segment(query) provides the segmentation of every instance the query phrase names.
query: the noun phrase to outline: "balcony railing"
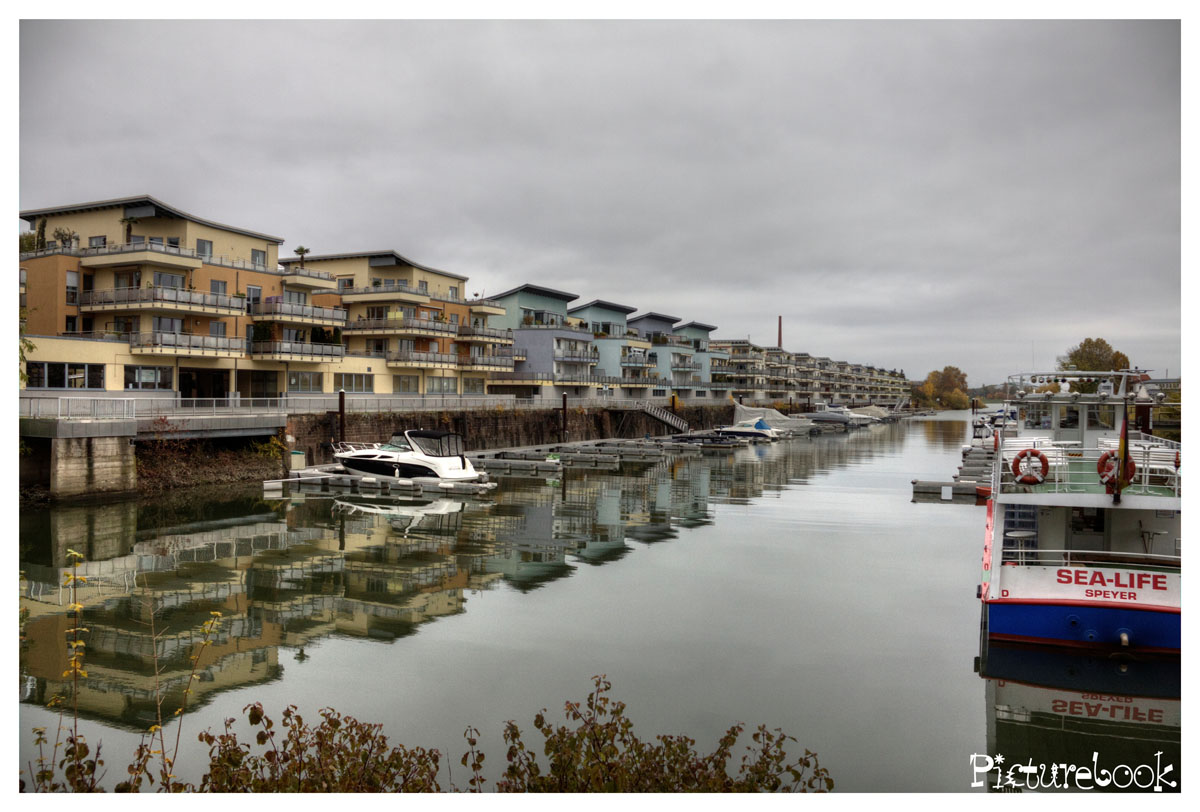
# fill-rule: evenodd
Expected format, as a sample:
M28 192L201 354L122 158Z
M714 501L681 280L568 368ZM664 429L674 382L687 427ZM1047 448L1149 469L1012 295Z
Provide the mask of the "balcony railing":
M432 352L402 351L393 351L386 354L387 362L402 362L435 365L439 364L450 365L457 365L459 358L456 354Z
M554 359L558 361L589 363L599 363L599 354L594 352L573 351L567 350L556 350L554 353Z
M499 355L470 355L466 356L458 356L458 362L461 367L503 367L511 370L514 366L514 360L510 357L506 357Z
M334 277L329 272L317 271L306 268L302 268L296 265L285 265L282 274L292 276L300 276L307 277L329 281L332 281Z
M382 284L356 288L346 288L336 291L343 296L351 295L402 293L412 295L430 296L428 290L420 290L405 284L382 285Z
M246 343L245 338L165 332L140 332L129 334L129 338L131 349L148 348L178 349L203 352L207 351L245 353Z
M554 329L581 335L592 336L592 332L588 329L572 326L565 323L555 323L533 322L526 323L523 321L517 329Z
M284 273L276 268L269 268L264 264L242 259L232 259L222 256L199 253L193 249L172 246L158 243L143 242L137 243L114 244L96 247L57 247L22 253L19 258L23 259L60 254L84 258L120 254L124 253L151 252L200 260L205 264L277 274Z
M492 307L500 309L504 309L504 305L497 301L477 298L468 300L465 303L469 306L475 306Z
M250 315L258 317L295 317L309 319L315 319L345 323L347 316L347 311L342 308L335 308L305 305L289 302L254 301L247 309Z
M656 365L656 360L652 360L646 356L623 356L620 360L621 367L650 367Z
M458 334L465 337L474 336L495 338L511 340L513 338L511 329L492 328L467 325L459 325Z
M699 371L703 366L698 362L676 361L671 361L670 365L671 371Z
M325 344L291 341L252 341L250 345L250 355L268 355L277 356L281 355L311 357L317 357L327 359L342 359L345 355L345 348L340 344Z
M458 325L448 322L408 317L382 318L360 319L347 323L344 329L348 331L416 330L421 330L451 334L455 334L458 330Z
M179 288L161 287L143 288L128 287L85 291L80 295L80 306L97 306L131 304L140 305L156 305L169 304L217 308L242 312L245 308L245 298L222 294L204 293Z

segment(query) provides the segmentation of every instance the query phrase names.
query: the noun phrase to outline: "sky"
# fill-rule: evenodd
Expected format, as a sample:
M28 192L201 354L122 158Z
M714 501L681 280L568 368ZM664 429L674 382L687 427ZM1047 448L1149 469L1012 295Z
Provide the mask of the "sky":
M971 386L1000 382L1010 373L1046 368L1084 337L1103 337L1140 367L1178 376L1181 364L1181 31L1179 21L872 20L706 21L137 21L47 20L20 22L20 209L146 194L200 217L282 237L281 258L302 244L315 254L391 249L421 264L471 277L466 292L493 295L527 282L637 307L716 325L715 337L775 345L781 316L784 349L902 370L913 380L950 364L966 371Z

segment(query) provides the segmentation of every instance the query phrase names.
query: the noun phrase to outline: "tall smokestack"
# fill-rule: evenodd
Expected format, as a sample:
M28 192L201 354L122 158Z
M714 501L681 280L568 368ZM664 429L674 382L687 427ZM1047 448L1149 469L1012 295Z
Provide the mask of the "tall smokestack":
M780 314L778 317L778 339L777 346L782 349L782 317Z

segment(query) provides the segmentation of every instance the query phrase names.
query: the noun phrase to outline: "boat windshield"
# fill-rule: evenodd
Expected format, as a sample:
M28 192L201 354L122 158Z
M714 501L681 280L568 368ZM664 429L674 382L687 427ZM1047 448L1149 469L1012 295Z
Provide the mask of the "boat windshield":
M380 451L393 451L408 452L412 450L409 444L403 438L397 437L390 441L379 446Z
M410 438L420 451L430 456L444 457L459 456L464 454L462 436L454 434L447 434L439 437L433 437L411 436Z

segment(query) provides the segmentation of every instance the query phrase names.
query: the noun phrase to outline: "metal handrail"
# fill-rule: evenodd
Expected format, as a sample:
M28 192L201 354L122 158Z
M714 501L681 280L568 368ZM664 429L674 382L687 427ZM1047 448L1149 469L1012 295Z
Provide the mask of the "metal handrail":
M250 346L250 355L288 355L315 356L329 358L341 358L345 356L345 347L340 344L326 344L292 341L251 341Z
M458 332L460 336L472 336L491 337L512 340L512 329L494 328L466 325L459 325Z
M205 335L186 333L158 332L144 332L130 333L129 337L131 348L151 346L156 347L172 347L184 349L190 349L245 352L245 338Z
M248 310L250 315L259 317L275 315L330 320L345 323L347 316L347 311L343 308L305 305L289 302L271 302L259 300L254 302Z
M334 277L331 273L320 271L315 271L295 265L284 263L283 275L288 276L303 276L332 281Z
M400 317L396 318L382 318L358 319L347 323L344 329L348 331L408 330L425 330L442 333L453 334L458 331L458 325L448 322L410 317Z
M1037 492L1070 493L1094 492L1100 484L1096 468L1102 455L1117 449L1056 445L1049 437L1003 437L993 472L993 491L998 492L1017 492L1019 487L1024 487L1013 474L1011 466L1017 455L1025 449L1033 449L1046 457L1048 469L1044 482L1033 485ZM1173 467L1177 449L1166 444L1157 442L1152 444L1130 444L1129 455L1137 467L1134 481L1124 492L1132 495L1141 494L1159 495L1148 488L1153 484L1165 485L1172 488L1174 497L1181 494L1181 470ZM1040 460L1031 464L1040 472ZM1073 471L1070 462L1078 464ZM1150 482L1153 476L1157 483Z
M515 362L511 357L507 357L496 355L466 355L462 356L457 356L459 365L462 366L489 366L494 367L499 366L512 369Z
M87 291L82 292L80 299L80 306L97 306L111 304L154 304L169 303L236 310L240 312L245 309L245 298L224 294L202 293L181 288L161 287L138 288L126 287Z
M403 351L393 351L386 354L387 362L411 362L437 364L457 365L459 356L455 354L431 352Z

